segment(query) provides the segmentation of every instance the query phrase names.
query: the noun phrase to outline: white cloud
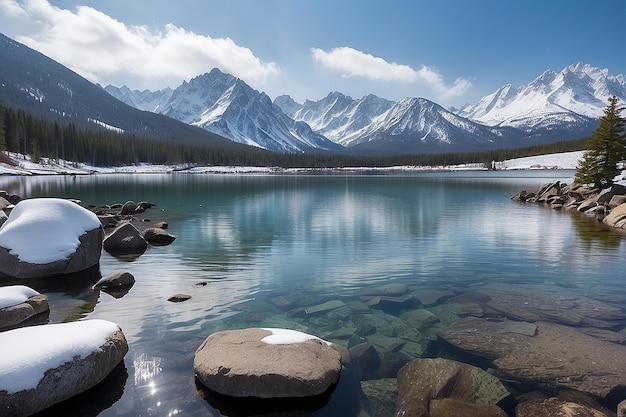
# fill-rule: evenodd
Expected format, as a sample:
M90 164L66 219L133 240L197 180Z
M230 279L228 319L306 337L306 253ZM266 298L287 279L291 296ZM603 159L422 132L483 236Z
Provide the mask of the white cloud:
M12 27L20 27L22 34L14 37L19 41L62 63L93 82L116 78L155 80L163 84L174 83L174 88L184 79L192 78L215 67L241 78L252 85L260 86L281 72L275 62L262 62L250 49L237 45L231 38L213 38L188 31L171 24L165 26L162 31L152 31L144 26L130 26L118 21L99 11L87 6L79 6L73 11L61 9L52 5L46 0L0 0L0 12L10 19Z
M409 66L387 61L382 58L365 53L349 47L339 47L327 52L318 48L311 48L311 52L314 59L326 67L341 72L344 77L362 77L375 80L413 83L414 82L422 82L427 84L442 97L460 96L471 86L470 80L458 78L450 85L445 83L442 76L434 69L423 66L417 71Z

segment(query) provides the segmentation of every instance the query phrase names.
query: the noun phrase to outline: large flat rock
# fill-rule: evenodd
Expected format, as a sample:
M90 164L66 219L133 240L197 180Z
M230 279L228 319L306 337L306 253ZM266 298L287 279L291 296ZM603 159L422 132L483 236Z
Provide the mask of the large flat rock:
M599 397L605 397L613 390L619 387L626 387L626 346L609 342L587 335L577 328L546 322L535 322L537 332L533 335L519 329L528 329L528 324L514 324L510 321L490 321L478 318L469 317L437 333L440 338L460 349L490 360L497 369L500 376L545 388L567 388L580 391Z
M308 397L323 394L338 382L341 366L341 353L328 343L316 337L292 330L276 329L250 328L248 329L222 331L210 335L196 351L194 361L194 370L199 381L211 390L221 394L233 397L285 398L292 397Z
M626 314L616 305L591 298L585 294L561 288L547 287L526 287L522 289L518 285L502 284L491 284L479 293L485 298L484 307L503 315L511 319L530 322L541 321L552 322L572 326L585 326L603 328L610 328L618 326L626 318Z

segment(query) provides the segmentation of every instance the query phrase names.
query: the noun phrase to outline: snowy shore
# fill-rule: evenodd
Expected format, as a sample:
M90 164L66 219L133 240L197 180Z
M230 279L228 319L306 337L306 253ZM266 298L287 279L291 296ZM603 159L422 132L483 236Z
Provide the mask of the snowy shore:
M485 170L489 168L480 163L444 166L401 166L374 168L368 167L330 168L323 169L264 167L220 166L162 165L143 164L120 167L97 167L86 164L44 159L39 163L30 162L30 157L13 153L9 156L15 162L15 166L0 162L0 175L75 175L125 173L169 173L174 172L230 174L243 174L250 173L254 174L275 173L297 173L313 171L346 172L413 172L434 171ZM536 156L494 162L495 168L499 170L561 169L575 169L584 151L571 152Z

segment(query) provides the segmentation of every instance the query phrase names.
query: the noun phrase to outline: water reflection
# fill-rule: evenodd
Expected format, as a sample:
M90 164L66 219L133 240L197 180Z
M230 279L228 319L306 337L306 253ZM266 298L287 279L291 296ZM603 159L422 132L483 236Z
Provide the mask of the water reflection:
M618 248L621 244L624 236L617 231L609 229L609 227L598 221L594 221L587 216L576 213L572 213L572 221L579 239L584 243L585 249L589 252L596 246L606 249Z

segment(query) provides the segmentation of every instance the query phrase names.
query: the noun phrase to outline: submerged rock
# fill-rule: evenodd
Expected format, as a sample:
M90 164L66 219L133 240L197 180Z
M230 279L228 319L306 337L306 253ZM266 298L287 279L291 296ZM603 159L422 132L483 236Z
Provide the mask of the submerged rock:
M359 291L359 296L391 296L389 297L401 296L408 293L409 289L406 284L398 283L393 283L375 287L365 288Z
M442 300L454 296L454 292L447 290L431 289L427 288L416 291L413 293L414 297L420 301L423 306L430 306L434 305L438 303Z
M509 321L491 321L470 317L438 332L439 337L457 348L492 361L501 376L541 388L554 389L565 388L584 392L597 397L604 397L619 387L626 387L626 346L604 341L588 335L575 328L546 322L536 322L537 331L535 335L529 335L512 328Z
M198 380L209 389L226 396L240 397L280 398L317 396L324 393L337 383L341 369L341 354L328 343L306 333L280 329L248 328L250 329L222 331L209 336L195 353L194 368Z
M498 406L490 404L475 404L450 398L444 399L435 399L430 402L429 407L429 417L449 417L453 416L472 417L508 417L506 413Z
M367 306L372 307L381 307L396 306L402 306L410 304L414 304L416 300L411 294L405 294L407 295L395 296L362 296L361 298Z
M531 400L519 404L516 408L516 417L534 417L557 416L595 417L611 417L613 413L606 413L600 410L574 402L562 400L553 396L552 398Z
M325 313L345 306L345 302L338 300L331 300L324 303L307 307L304 308L304 313L308 315Z
M492 284L481 290L485 298L484 306L511 319L530 322L539 321L548 321L571 326L586 326L602 328L610 328L619 326L622 321L626 319L626 314L619 308L612 304L591 298L560 288L554 288L554 291L546 291L545 286L540 289L527 288L521 292L518 286L505 284Z
M387 378L383 379L379 379L366 381L361 381L361 388L364 395L365 396L364 405L368 415L372 417L381 417L390 415L390 410L395 410L395 398L397 398L397 381L393 378Z
M498 416L507 416L504 412L494 405L510 394L498 379L479 368L456 361L440 358L436 359L418 359L411 362L402 368L398 374L398 397L396 415L400 416L423 417L430 417L433 410L437 416L469 415ZM465 408L471 410L473 404L492 405L491 407L477 407L473 413L465 414L456 414ZM452 399L457 401L449 402L433 403L433 400L445 400Z
M381 359L379 354L375 347L370 342L366 342L354 346L349 349L350 356L352 359L352 365L360 380L367 380L377 378L377 372L381 364Z

